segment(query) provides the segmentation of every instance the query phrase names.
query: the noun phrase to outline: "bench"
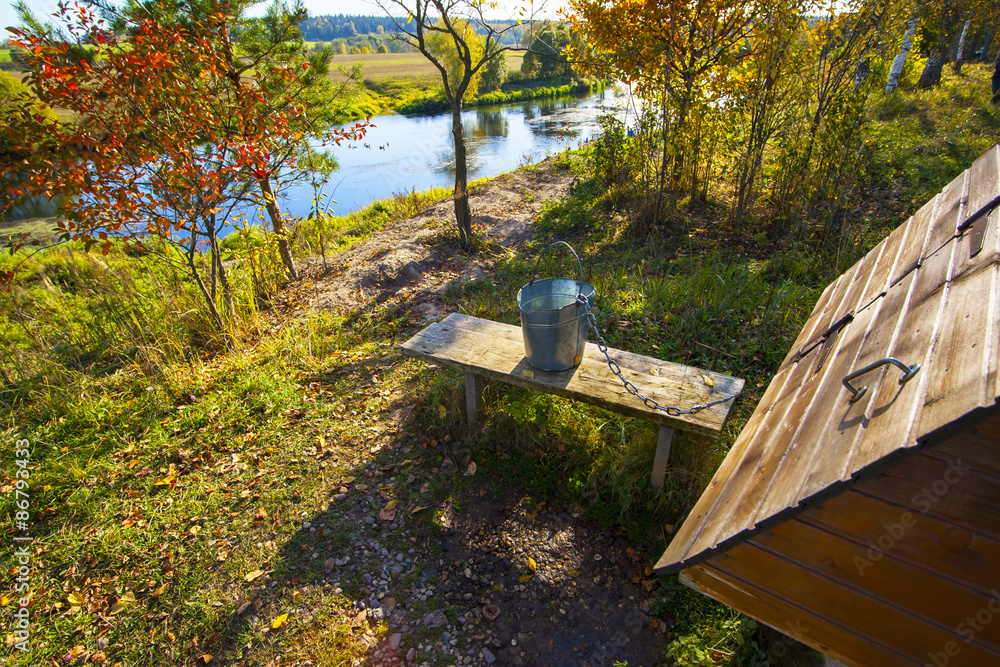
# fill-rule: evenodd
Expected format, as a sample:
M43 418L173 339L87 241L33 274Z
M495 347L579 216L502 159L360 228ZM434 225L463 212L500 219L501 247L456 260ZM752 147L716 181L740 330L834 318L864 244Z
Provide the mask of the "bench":
M442 321L429 325L402 345L403 354L429 362L465 371L467 415L470 426L477 423L482 406L483 377L487 377L507 383L596 405L620 413L648 420L660 424L651 482L657 488L662 487L674 429L718 438L734 402L730 400L692 414L674 416L648 407L639 399L627 393L622 383L609 369L604 356L595 344L588 342L581 364L573 369L560 372L546 372L531 367L526 359L520 327L452 313ZM642 393L663 405L685 409L729 396L736 397L742 390L745 381L738 378L609 348L608 353L620 366L624 377L634 383Z

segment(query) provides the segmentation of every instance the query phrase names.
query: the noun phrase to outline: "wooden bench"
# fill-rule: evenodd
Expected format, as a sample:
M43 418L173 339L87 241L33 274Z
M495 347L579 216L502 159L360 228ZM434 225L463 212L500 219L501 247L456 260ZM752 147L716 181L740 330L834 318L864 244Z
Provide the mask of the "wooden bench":
M662 487L674 429L718 438L734 401L730 400L693 414L674 416L646 407L641 400L627 393L622 383L609 369L604 356L595 344L588 342L580 366L567 371L557 372L540 371L530 366L524 354L523 338L520 327L452 313L442 321L428 326L402 345L402 353L416 358L465 371L467 414L470 426L477 423L482 406L482 390L484 377L593 404L617 412L649 420L661 424L651 480L653 486ZM663 405L685 409L729 396L736 397L742 390L745 380L610 348L609 354L621 367L623 376L635 384L642 393Z

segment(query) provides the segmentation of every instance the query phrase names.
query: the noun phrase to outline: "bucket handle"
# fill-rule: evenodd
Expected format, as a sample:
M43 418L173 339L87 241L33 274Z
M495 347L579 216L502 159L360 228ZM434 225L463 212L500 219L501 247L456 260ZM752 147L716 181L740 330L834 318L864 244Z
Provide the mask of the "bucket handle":
M574 257L578 266L579 276L579 283L583 285L583 276L582 265L578 256L574 249L566 242L561 240L553 243L546 247L536 261L529 284L530 285L534 283L539 264L552 248L558 245L563 245L570 250Z

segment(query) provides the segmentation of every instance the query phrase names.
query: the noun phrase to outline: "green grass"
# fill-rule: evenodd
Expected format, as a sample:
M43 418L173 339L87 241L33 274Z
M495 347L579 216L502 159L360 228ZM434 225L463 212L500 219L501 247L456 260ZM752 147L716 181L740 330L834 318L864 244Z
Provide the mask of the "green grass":
M10 49L0 49L0 63L5 63L12 62L10 55Z

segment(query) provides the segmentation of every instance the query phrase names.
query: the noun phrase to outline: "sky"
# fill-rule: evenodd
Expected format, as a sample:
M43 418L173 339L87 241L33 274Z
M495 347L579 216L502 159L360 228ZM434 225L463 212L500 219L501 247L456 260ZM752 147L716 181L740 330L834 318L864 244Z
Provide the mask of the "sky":
M381 16L383 12L372 0L305 0L305 4L311 15L338 14L368 15ZM27 4L38 17L50 16L57 11L57 0L27 0ZM18 24L17 17L12 0L0 0L0 28ZM521 2L514 0L500 0L500 10L496 12L496 18L505 18L516 17L516 8L522 4L528 5L528 0ZM548 0L540 17L547 18L556 18L556 8L565 4L564 0ZM536 6L542 3L536 0ZM3 36L8 37L5 30Z

